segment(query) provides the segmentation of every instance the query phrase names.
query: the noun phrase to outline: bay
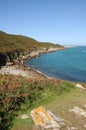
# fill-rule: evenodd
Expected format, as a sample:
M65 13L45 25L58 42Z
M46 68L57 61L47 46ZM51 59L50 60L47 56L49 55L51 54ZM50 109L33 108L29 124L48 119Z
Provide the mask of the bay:
M76 47L73 47L65 50L61 50L46 54L44 54L39 57L38 58L27 61L26 64L30 65L31 67L36 69L49 76L53 78L64 79L64 80L77 81L86 82L86 46L80 46Z

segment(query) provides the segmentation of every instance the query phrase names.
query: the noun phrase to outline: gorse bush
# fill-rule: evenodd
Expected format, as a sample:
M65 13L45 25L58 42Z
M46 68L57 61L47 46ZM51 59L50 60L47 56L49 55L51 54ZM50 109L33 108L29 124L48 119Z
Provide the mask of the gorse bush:
M36 81L38 80L33 80L21 77L21 76L4 75L0 75L0 109L0 129L3 130L7 130L11 128L14 118L18 115L18 111L24 111L28 109L28 110L40 104L43 104L48 102L55 98L56 96L64 92L66 92L70 90L72 88L74 88L74 83L64 81L54 80L46 80L40 81L42 80Z

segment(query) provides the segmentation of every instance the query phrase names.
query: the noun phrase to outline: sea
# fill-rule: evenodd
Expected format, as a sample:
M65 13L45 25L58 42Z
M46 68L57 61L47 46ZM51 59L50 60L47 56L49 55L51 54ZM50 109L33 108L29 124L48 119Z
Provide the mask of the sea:
M76 47L72 47L65 50L60 50L53 52L41 55L41 56L35 59L30 60L26 62L26 64L35 69L42 72L43 73L48 76L54 78L66 80L80 82L78 81L83 82L85 82L86 84L86 46L78 46Z

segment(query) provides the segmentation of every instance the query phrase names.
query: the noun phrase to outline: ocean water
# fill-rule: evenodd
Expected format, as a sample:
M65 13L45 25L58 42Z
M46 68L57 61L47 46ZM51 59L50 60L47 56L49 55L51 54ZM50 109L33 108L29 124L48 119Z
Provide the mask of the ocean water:
M46 54L44 54L38 58L34 59L31 60L26 62L27 65L28 63L31 67L36 69L49 76L53 78L63 79L66 80L75 81L79 81L86 82L86 46L80 46L76 47L73 47L66 50L61 50Z

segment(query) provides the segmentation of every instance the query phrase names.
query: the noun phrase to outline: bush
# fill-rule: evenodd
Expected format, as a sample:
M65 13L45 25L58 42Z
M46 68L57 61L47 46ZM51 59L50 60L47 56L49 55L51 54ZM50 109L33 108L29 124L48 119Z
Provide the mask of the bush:
M56 97L58 95L64 92L70 91L70 89L74 87L74 83L64 81L54 80L37 81L33 80L29 80L26 78L25 78L18 76L7 75L7 76L0 75L0 80L1 78L0 85L0 129L2 130L6 130L10 129L13 124L13 119L14 121L15 116L17 116L19 111L22 110L20 111L24 110L23 111L27 109L29 110L30 109L35 105L37 106L40 102L41 104L46 103L50 101Z

